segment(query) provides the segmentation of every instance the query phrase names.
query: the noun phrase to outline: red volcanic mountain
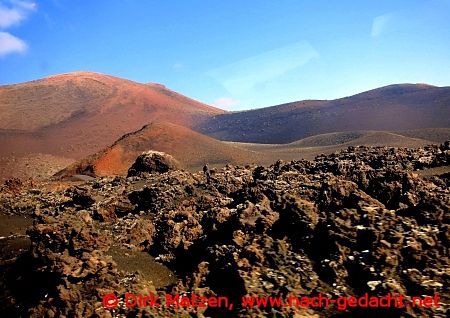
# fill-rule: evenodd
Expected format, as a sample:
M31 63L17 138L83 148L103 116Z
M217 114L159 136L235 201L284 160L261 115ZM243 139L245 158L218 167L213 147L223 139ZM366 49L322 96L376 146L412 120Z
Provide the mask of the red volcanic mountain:
M212 115L223 113L223 111L178 94L158 84L141 84L131 81L101 74L86 72L77 72L53 76L40 80L14 85L0 86L0 175L8 175L14 167L10 161L18 162L34 154L45 154L47 161L49 156L65 163L82 158L105 148L126 133L132 132L153 121L164 121L187 127L197 125Z
M56 176L69 176L79 174L97 176L126 175L128 169L140 154L149 150L154 150L169 153L182 164L183 168L194 170L200 170L206 162L211 166L229 164L243 164L257 161L257 154L252 151L243 149L198 133L188 128L171 123L163 122L154 122L133 133L126 134L109 147L97 153L78 161L59 172Z
M450 128L450 87L438 87L421 84L401 84L387 86L348 97L334 100L308 100L248 111L220 114L200 123L195 129L200 132L215 138L222 140L261 143L289 143L307 137L327 133L367 130L390 131L432 128Z
M23 177L36 176L47 177L68 166L67 174L92 172L97 175L122 174L141 151L156 150L170 153L188 169L198 168L206 162L211 164L264 162L281 158L300 158L305 150L302 143L279 148L275 145L265 147L222 142L216 139L222 140L277 144L290 142L316 135L340 132L326 137L333 147L349 131L408 130L405 135L430 140L440 140L449 131L434 128L450 128L450 87L405 84L388 86L341 99L325 101L304 101L248 111L229 113L183 96L158 84L143 84L102 74L86 72L74 72L21 84L0 86L0 180L14 176ZM310 149L308 153L315 153L323 149Z

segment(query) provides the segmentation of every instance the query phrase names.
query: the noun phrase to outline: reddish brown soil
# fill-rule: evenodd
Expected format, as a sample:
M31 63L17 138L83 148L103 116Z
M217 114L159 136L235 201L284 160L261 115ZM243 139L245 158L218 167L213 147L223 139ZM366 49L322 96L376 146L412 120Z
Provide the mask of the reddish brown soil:
M201 169L202 166L207 163L212 166L217 165L250 163L258 161L256 153L249 150L242 149L195 132L191 129L174 124L165 122L149 124L136 132L128 134L119 139L111 146L102 151L77 162L61 172L59 175L90 174L98 176L119 175L125 175L130 166L142 152L151 150L164 152L170 154L182 164L184 168L192 170Z

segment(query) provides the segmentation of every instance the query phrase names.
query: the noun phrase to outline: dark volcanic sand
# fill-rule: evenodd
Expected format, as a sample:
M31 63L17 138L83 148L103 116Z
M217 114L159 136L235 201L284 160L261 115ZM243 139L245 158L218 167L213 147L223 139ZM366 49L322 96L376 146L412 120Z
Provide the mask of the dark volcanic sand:
M32 226L32 218L29 216L11 215L7 215L0 213L0 236L7 236L16 234L20 234L24 235L28 227Z
M131 274L135 272L140 272L145 280L151 281L156 288L159 288L175 284L176 280L173 273L166 267L155 261L148 253L139 251L132 251L116 246L112 246L107 252L107 254L112 256L113 261L117 263L117 268Z

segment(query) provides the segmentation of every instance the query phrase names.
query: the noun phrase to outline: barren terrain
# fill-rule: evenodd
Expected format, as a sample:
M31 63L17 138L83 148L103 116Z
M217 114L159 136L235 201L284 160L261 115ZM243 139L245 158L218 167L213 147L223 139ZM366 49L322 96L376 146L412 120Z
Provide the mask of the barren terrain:
M0 213L5 218L31 218L35 221L24 236L20 225L16 233L0 239L2 276L0 302L2 313L7 316L53 317L57 316L90 317L265 317L301 317L305 318L336 317L448 317L450 301L449 280L450 146L450 142L440 145L412 148L353 146L334 154L318 156L314 161L277 162L269 166L229 166L204 173L195 173L174 169L160 174L141 165L139 175L124 177L104 177L85 182L47 183L8 182L0 190ZM406 306L402 308L368 308L348 307L306 308L299 306L243 306L242 296L315 296L320 294L330 298L368 295L380 297L389 294L404 295L407 304L413 296L440 295L439 306L426 307ZM225 296L234 306L225 308L182 306L127 308L123 301L125 293L153 294L159 296L180 294L189 297L194 294L202 297ZM113 308L104 308L103 297L111 293L120 300Z
M160 150L172 155L188 169L196 170L206 163L216 167L228 164L268 164L279 159L290 160L305 158L310 159L321 153L329 153L353 145L420 146L431 143L439 143L450 138L450 88L418 84L393 85L332 101L304 101L243 112L229 113L180 95L159 84L143 84L102 74L87 72L75 72L50 77L22 84L0 86L0 182L13 177L44 179L67 167L75 173L87 173L89 168L96 175L123 174L141 151ZM234 142L225 144L222 140Z
M393 85L332 101L304 101L249 111L229 113L185 97L157 84L142 84L98 73L74 72L16 85L0 86L0 312L2 317L170 317L337 318L382 317L391 318L448 317L450 313L450 88L418 84ZM389 294L402 295L409 306L387 308L294 306L286 302L287 297L322 295L333 300L365 296L382 297ZM195 297L224 297L228 306L126 306L126 293L157 296L178 295L186 300ZM261 306L243 304L248 296L277 298L282 302ZM413 306L412 296L440 299L435 306Z

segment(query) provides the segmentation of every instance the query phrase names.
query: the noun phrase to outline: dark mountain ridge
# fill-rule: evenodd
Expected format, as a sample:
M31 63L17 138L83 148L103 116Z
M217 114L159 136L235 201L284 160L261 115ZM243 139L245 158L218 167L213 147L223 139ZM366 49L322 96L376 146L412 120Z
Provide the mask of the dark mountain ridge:
M219 114L211 117L194 128L200 132L220 140L261 143L289 143L307 137L326 133L362 130L370 130L389 131L432 128L445 128L450 126L450 87L439 87L423 84L396 84L372 90L351 96L334 100L306 100L259 109L239 112Z

